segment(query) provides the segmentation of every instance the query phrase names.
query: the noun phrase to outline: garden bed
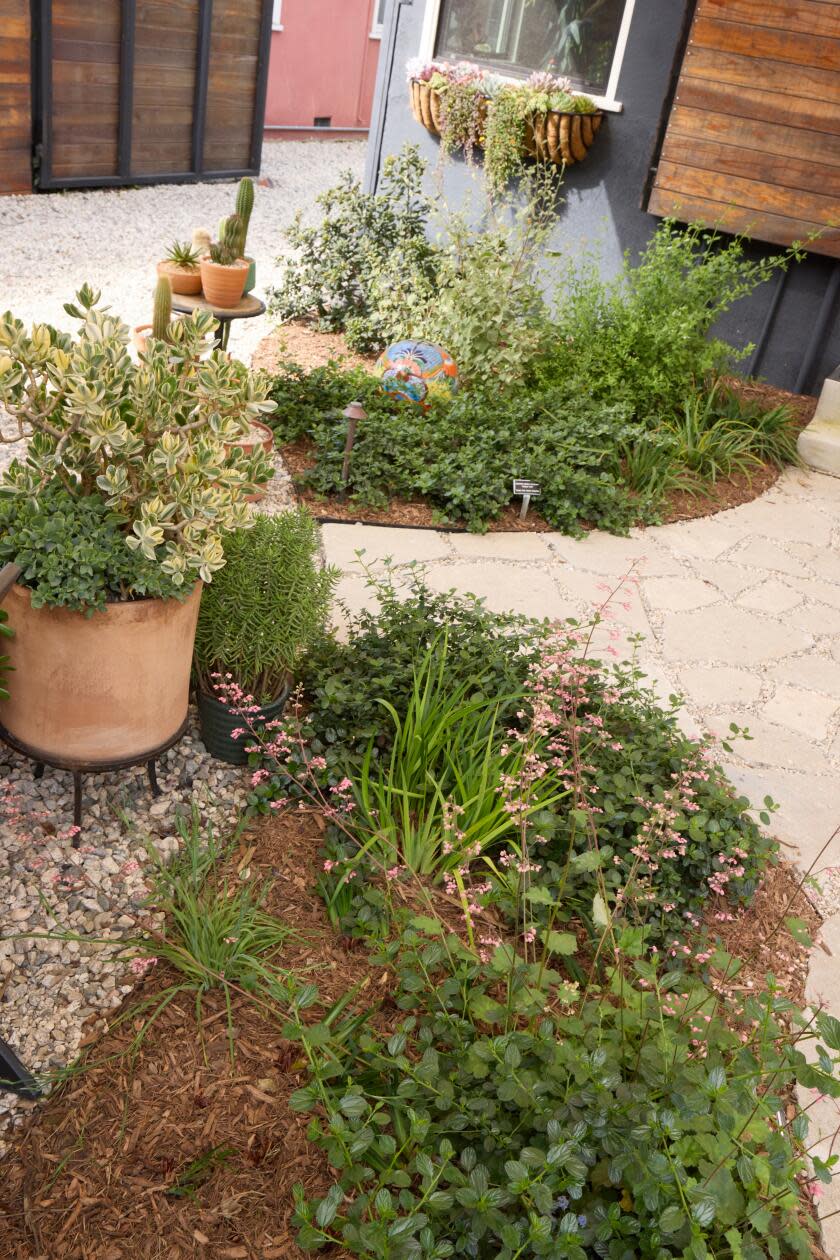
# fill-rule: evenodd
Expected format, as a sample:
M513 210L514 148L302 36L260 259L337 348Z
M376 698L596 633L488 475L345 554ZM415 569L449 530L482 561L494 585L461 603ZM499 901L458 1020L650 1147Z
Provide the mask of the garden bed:
M280 445L281 458L292 479L298 500L306 504L318 520L431 529L465 529L464 522L441 523L441 513L424 499L390 499L386 507L373 507L350 497L324 496L300 484L301 477L316 464L317 448L311 440L305 439ZM256 349L253 366L274 373L285 362L293 362L309 370L338 361L344 366L372 370L377 356L353 354L341 333L322 333L296 321L265 338ZM676 490L668 493L661 509L661 524L707 517L752 501L774 486L782 470L774 464L763 463L748 472L740 472L721 478L698 492ZM756 381L730 377L725 384L746 401L757 402L768 409L787 404L798 427L804 427L812 418L817 399L799 395ZM524 521L519 517L519 501L514 501L486 525L489 532L550 532L554 527L539 514L539 502L534 500ZM593 528L585 521L581 522L583 529Z
M224 1001L218 993L207 994L199 1039L190 997L174 1000L146 1038L135 1060L127 1052L143 1017L139 1008L175 978L160 968L131 995L110 1032L89 1046L91 1066L54 1095L15 1139L0 1187L0 1255L9 1260L134 1260L211 1255L222 1260L303 1260L291 1223L293 1184L302 1183L311 1195L323 1194L332 1179L324 1157L305 1137L309 1119L288 1107L288 1097L305 1079L299 1048L284 1039L280 1025L243 999L234 1006L237 1059L232 1071L228 1059ZM330 1003L361 982L360 1005L371 1005L380 996L387 1010L389 973L371 963L361 942L338 936L327 923L322 902L314 890L324 823L318 816L294 814L262 821L242 839L230 862L231 873L246 863L275 881L267 908L294 924L299 935L284 951L283 962L317 979L322 998ZM748 959L747 968L728 987L738 996L772 970L785 996L798 1005L803 999L808 950L783 931L770 933L781 912L800 916L814 932L820 920L799 887L799 876L785 863L771 869L753 904L720 932L727 948ZM226 1146L231 1150L189 1188L191 1165Z

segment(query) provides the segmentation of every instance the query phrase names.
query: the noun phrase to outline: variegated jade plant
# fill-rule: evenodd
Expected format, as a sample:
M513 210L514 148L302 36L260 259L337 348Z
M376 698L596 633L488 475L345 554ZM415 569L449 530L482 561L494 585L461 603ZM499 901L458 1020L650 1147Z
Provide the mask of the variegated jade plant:
M32 497L59 480L74 497L100 496L122 524L126 546L157 562L175 587L210 578L224 563L223 534L251 523L246 498L271 476L270 464L261 448L251 457L231 444L248 433L251 420L274 409L265 380L236 361L209 350L215 321L204 311L171 323L168 342L152 339L137 364L128 355L129 328L99 303L100 295L85 285L65 310L81 321L77 339L43 323L29 331L8 312L0 318L0 402L9 415L0 417L0 442L27 441L26 454L13 462L1 486L4 493Z

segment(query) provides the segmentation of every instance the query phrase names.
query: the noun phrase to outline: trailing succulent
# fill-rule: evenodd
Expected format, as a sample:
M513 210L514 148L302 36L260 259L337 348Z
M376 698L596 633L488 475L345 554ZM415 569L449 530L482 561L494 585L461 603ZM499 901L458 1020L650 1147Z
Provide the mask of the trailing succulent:
M202 311L170 324L167 341L153 339L138 365L129 358L127 327L99 303L99 294L85 286L66 310L81 322L77 339L43 323L29 331L8 312L0 320L0 401L11 419L0 436L5 443L29 440L24 458L13 461L2 487L7 494L32 499L57 480L79 501L97 494L120 525L121 545L157 565L173 586L190 585L199 577L208 582L223 563L222 538L226 531L249 524L247 497L272 475L262 449L249 457L233 444L249 430L251 419L273 410L265 380L236 361L209 351L214 319Z

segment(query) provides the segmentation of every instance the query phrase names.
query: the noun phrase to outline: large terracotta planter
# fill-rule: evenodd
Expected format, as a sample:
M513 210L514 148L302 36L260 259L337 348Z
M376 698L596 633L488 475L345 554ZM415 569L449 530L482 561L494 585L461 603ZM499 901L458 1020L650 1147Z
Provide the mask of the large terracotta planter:
M170 281L173 294L196 295L202 292L201 272L198 266L192 268L182 267L169 260L164 260L157 263L157 276L166 276Z
M250 266L248 260L240 259L229 267L215 263L206 255L201 261L201 281L205 299L214 307L225 309L235 307L242 298Z
M187 716L191 661L202 585L198 582L186 601L147 599L114 603L89 615L63 608L31 608L30 591L15 583L3 602L16 636L4 644L15 670L9 700L0 701L0 719L11 737L33 757L93 767L150 758L156 750L176 737Z

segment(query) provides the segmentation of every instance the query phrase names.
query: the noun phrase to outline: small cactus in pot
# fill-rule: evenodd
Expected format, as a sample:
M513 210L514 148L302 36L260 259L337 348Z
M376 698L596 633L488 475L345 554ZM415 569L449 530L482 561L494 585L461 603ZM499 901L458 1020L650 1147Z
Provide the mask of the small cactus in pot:
M219 225L219 241L211 243L208 254L201 259L201 279L205 297L210 304L219 308L228 309L237 305L243 294L248 272L248 264L242 256L243 240L243 223L237 214L230 216Z
M249 293L255 286L255 262L253 258L245 253L248 229L253 208L255 192L253 180L248 177L243 177L240 182L237 190L236 205L236 213L242 222L242 252L249 264L249 271L244 292Z
M172 288L167 275L160 275L155 288L153 298L153 314L152 323L136 326L132 332L133 343L140 354L146 353L149 337L166 342L170 341L170 326L172 314Z

